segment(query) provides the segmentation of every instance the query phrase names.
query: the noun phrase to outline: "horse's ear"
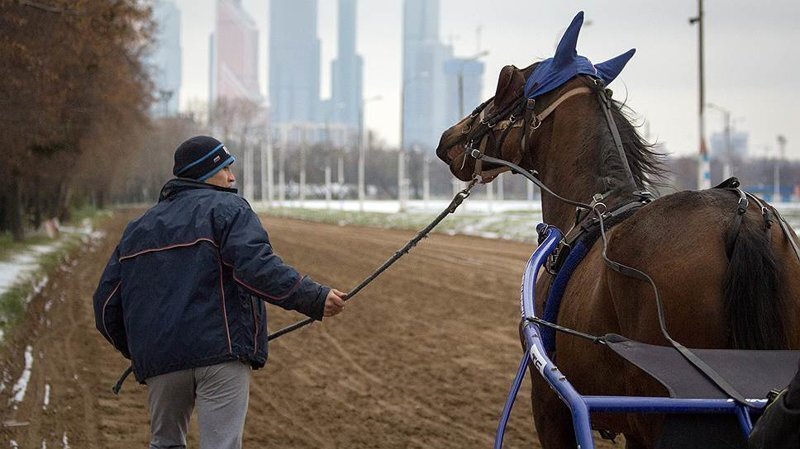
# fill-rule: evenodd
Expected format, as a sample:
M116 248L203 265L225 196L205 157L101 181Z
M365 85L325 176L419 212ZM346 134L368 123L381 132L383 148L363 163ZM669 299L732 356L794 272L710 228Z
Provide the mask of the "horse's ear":
M502 69L500 73L494 98L494 103L495 107L502 107L519 96L517 91L525 85L525 79L521 71L513 65L507 65Z
M577 49L576 51L578 37L584 20L584 14L581 10L574 18L569 26L566 30L557 47L556 52L553 58L553 66L557 68L569 65L577 56Z
M616 57L601 63L595 65L595 67L597 74L603 81L607 85L611 83L619 74L626 64L631 58L635 52L635 48L628 51Z

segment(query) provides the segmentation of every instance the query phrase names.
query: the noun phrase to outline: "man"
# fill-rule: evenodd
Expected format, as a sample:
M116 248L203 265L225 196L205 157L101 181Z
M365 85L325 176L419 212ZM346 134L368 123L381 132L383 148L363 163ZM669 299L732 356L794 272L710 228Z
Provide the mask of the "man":
M96 327L110 343L131 361L137 381L147 384L151 426L150 449L184 448L190 415L197 404L201 449L240 448L248 402L250 371L264 366L267 356L266 312L263 300L317 319L338 314L344 307L343 294L304 277L274 254L267 234L249 205L232 186L236 180L229 167L235 160L222 143L212 137L196 136L182 143L175 151L173 173L176 177L165 184L157 204L128 225L105 269L94 297Z
M800 370L790 383L768 406L757 422L749 439L749 448L754 449L796 449L800 447Z

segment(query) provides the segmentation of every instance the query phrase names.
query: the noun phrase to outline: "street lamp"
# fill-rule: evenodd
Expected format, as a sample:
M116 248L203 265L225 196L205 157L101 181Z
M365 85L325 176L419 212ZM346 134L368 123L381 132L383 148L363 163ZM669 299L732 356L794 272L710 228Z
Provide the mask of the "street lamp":
M707 107L714 109L722 113L724 117L725 158L725 162L723 166L723 180L732 177L732 152L731 119L731 114L729 110L712 103L706 103Z
M405 125L406 101L406 87L413 82L428 78L430 72L424 71L403 81L401 88L401 115L400 143L398 155L398 193L399 211L403 212L406 208L407 193L406 191L408 183L406 172L406 158Z
M362 213L364 210L364 204L365 190L364 186L365 176L365 159L366 149L363 141L364 139L364 111L366 103L373 101L380 100L382 96L374 96L362 100L360 104L358 118L358 147L359 151L358 166L358 191L359 209Z
M774 183L773 202L781 201L780 182L780 165L785 154L785 150L786 138L782 135L777 135L778 150L777 159L775 163L774 174Z
M689 19L689 24L698 24L698 72L699 94L699 109L698 113L699 131L698 187L699 190L711 188L709 155L705 143L705 124L704 109L705 105L704 80L704 54L703 27L704 21L703 4L703 0L698 0L698 15Z

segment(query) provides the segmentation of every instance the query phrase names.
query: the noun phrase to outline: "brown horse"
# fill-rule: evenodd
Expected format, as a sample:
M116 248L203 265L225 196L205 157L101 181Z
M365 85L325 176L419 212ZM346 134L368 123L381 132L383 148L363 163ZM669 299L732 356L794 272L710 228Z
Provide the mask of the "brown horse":
M608 231L607 257L649 274L659 289L669 334L684 346L693 348L800 349L800 266L788 238L777 225L769 227L752 200L737 225L737 195L726 189L711 189L702 191L684 191L656 199ZM513 162L536 175L550 189L563 197L589 204L595 194L608 193L603 202L610 208L627 202L663 174L659 155L639 136L619 103L610 99L610 110L624 150L624 162L603 111L601 95L611 94L596 77L579 74L532 102L523 95L526 80L536 68L536 64L521 70L509 65L502 69L494 98L443 133L437 153L459 180L470 181L477 172L489 183L500 167L485 163L477 167L468 150L479 147L483 154ZM647 283L613 272L602 260L602 242L595 243L568 282L558 316L558 324L594 335L615 333L643 343L668 345L659 328L653 288ZM663 396L666 392L658 383L605 348L565 334L557 334L555 351L551 358L581 394L594 395ZM544 449L576 448L569 411L538 374L532 369L534 421ZM653 448L664 419L653 415L593 414L592 427L626 435L627 448ZM542 199L543 221L566 231L576 223L576 208L544 192ZM541 314L551 276L544 273L537 284L537 314ZM731 249L729 232L737 232Z

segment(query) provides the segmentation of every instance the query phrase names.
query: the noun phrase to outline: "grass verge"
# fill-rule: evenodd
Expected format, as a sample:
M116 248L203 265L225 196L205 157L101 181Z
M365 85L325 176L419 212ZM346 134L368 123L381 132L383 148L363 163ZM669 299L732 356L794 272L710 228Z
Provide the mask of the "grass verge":
M83 226L77 230L61 232L59 239L53 240L44 236L34 235L21 242L14 242L10 237L2 236L0 243L0 260L10 261L16 255L24 253L35 254L31 270L23 272L0 296L0 339L24 318L28 303L46 286L50 275L85 246L90 236L87 230L94 229L104 219L108 217L111 213L93 211L89 212L83 212L75 217L80 217ZM38 245L55 245L51 252L36 253L33 247Z

